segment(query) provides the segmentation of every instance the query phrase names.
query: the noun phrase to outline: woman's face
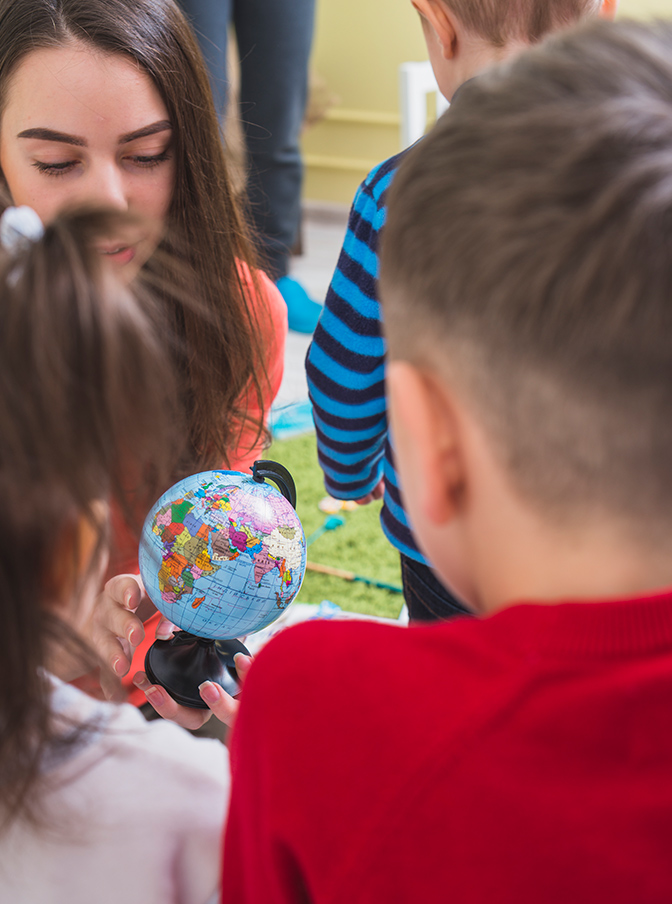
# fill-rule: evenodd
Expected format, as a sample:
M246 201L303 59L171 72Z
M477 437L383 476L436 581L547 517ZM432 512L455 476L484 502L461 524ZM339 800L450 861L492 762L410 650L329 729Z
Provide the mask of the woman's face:
M14 204L32 206L46 223L63 209L80 205L93 205L138 213L156 223L157 229L147 229L135 236L110 240L100 249L115 265L136 267L150 256L158 241L158 232L166 221L175 183L175 167L171 145L172 132L166 107L153 81L133 60L121 54L105 54L77 41L63 46L36 50L25 57L11 78L0 123L0 165Z

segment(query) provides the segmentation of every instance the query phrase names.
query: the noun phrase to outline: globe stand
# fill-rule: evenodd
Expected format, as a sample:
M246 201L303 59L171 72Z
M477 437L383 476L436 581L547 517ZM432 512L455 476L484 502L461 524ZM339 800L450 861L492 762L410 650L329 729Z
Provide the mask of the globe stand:
M150 682L161 686L180 704L194 708L207 709L207 704L201 699L198 689L202 683L209 680L218 684L229 694L234 697L241 693L233 658L239 652L250 655L245 646L238 640L213 640L199 637L184 631L178 631L170 640L156 640L147 653L145 660L145 670Z

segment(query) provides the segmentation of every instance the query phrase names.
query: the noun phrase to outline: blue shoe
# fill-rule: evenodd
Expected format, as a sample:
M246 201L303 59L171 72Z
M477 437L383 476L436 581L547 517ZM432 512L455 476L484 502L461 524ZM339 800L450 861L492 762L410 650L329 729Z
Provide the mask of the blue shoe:
M317 324L323 306L311 299L301 284L291 276L284 276L277 280L276 284L287 305L288 311L288 321L289 329L299 333L312 334Z

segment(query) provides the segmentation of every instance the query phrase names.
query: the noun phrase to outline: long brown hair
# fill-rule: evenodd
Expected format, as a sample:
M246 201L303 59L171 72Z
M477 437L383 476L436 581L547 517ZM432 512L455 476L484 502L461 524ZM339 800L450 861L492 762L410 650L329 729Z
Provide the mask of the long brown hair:
M257 413L257 440L263 429L263 395L267 384L260 326L265 313L257 285L241 277L240 264L253 270L254 257L246 225L232 191L206 69L191 30L173 0L0 0L0 112L5 101L9 80L21 61L33 50L78 41L104 52L122 54L134 60L150 75L165 103L173 130L171 152L175 157L176 181L169 217L169 251L187 261L195 279L188 290L200 296L210 316L204 318L199 310L172 309L175 332L186 341L189 351L183 370L182 388L189 400L189 435L191 442L191 468L220 466L237 444L249 413L242 409L246 398Z
M0 249L0 621L0 825L21 814L39 822L39 796L44 758L81 739L81 726L63 739L50 720L48 681L42 671L56 650L87 656L83 644L57 615L64 591L57 572L98 574L106 546L106 525L97 512L96 500L123 496L117 465L132 451L137 473L143 475L142 489L149 504L180 455L179 441L182 412L170 357L166 355L165 307L136 285L132 290L117 283L100 254L90 247L97 236L118 235L129 219L119 214L82 213L61 217L48 226L42 239L11 255ZM96 542L88 571L73 539L83 522L88 522Z

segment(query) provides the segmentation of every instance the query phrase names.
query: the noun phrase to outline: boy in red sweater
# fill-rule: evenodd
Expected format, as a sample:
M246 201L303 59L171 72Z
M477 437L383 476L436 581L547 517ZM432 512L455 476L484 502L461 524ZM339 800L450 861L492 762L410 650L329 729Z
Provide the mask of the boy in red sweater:
M265 647L249 673L232 739L233 791L225 845L224 902L455 902L511 904L669 904L672 896L672 416L672 25L594 24L551 41L465 86L433 133L408 156L393 184L383 249L381 287L390 357L387 386L404 498L419 540L442 579L457 589L482 617L407 629L366 623L310 623L288 630Z

